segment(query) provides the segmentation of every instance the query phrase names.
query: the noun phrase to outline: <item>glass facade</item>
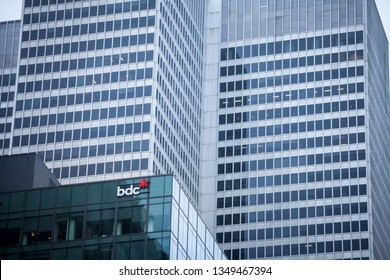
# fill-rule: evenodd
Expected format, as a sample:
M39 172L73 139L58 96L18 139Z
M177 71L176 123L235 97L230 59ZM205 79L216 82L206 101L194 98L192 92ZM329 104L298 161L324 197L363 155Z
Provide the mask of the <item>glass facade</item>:
M205 123L202 188L205 198L200 208L204 213L216 212L215 218L206 218L206 224L215 231L216 237L229 259L388 259L388 238L390 228L382 223L390 213L384 197L390 198L388 190L390 165L388 159L388 130L389 95L387 42L374 1L368 0L223 0L208 5L208 16L213 18L206 26L207 56L211 58L206 64L205 118L214 122Z
M156 177L125 179L84 184L71 185L0 194L0 211L1 259L142 259L221 259L225 258L221 250L181 187L173 176L158 176Z

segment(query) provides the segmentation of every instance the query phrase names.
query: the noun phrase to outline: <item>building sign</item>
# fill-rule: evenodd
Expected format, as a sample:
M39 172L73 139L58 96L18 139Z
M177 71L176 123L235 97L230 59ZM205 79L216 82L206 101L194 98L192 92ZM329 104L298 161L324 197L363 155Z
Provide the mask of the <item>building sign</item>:
M138 182L138 186L136 185L130 184L132 185L126 185L118 186L117 189L117 197L128 196L138 195L139 194L141 189L145 189L150 187L149 186L150 182L147 179L143 178Z

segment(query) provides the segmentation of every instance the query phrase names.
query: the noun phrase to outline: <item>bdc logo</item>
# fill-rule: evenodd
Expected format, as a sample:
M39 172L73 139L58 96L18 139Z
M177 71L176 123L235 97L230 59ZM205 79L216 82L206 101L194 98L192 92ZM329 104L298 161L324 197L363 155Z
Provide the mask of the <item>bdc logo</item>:
M121 188L119 185L117 188L117 195L118 197L123 196L138 195L140 191L140 189L139 187L135 187L132 185L131 185L127 188Z
M138 186L132 185L127 186L129 187L119 186L117 188L117 197L128 196L137 195L139 194L141 189L144 189L149 187L149 181L145 179L143 179L138 182Z

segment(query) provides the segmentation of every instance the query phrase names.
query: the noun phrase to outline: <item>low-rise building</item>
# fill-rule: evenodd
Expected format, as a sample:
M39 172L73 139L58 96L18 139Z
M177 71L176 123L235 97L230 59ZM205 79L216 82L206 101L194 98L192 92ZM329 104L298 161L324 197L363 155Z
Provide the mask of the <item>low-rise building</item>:
M224 259L225 256L186 195L172 175L137 178L70 185L1 193L0 198L0 259Z

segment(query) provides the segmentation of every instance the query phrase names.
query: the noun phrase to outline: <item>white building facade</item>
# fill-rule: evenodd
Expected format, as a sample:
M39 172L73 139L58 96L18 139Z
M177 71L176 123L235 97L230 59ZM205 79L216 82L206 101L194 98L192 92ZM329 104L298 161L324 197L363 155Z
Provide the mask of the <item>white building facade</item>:
M157 174L174 174L182 185L188 186L188 193L193 201L197 201L199 180L201 99L203 58L204 1L185 1L145 0L135 1L25 0L23 6L20 49L16 87L14 120L9 134L10 144L2 153L13 154L36 152L62 183L72 183Z
M216 237L230 259L389 259L389 169L389 112L388 55L387 40L374 1L354 0L231 0L209 1L207 16L204 119L202 163L202 193L205 197L200 206L209 227L215 229Z

